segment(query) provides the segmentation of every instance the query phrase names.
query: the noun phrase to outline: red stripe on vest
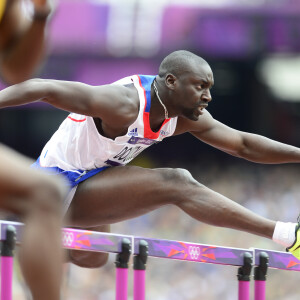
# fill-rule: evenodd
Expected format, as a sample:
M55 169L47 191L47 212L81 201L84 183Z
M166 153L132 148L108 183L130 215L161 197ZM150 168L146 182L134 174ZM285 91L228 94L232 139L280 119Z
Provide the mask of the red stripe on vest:
M66 118L68 118L73 121L78 122L82 122L86 121L86 118L85 118L81 120L75 119L69 116Z
M150 113L145 111L147 104L146 92L143 86L142 86L140 77L138 75L139 83L144 92L144 97L145 103L143 115L144 129L144 137L150 139L157 139L159 136L161 128L168 122L170 121L170 117L169 119L165 119L159 130L157 132L153 132L150 126Z

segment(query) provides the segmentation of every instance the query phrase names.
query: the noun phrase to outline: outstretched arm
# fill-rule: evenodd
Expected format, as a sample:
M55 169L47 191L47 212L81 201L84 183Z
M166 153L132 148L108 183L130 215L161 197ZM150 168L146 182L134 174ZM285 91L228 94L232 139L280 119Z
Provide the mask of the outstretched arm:
M200 140L234 156L246 159L253 162L269 164L300 162L300 149L296 147L281 143L259 135L240 131L231 128L212 118L212 117L206 110L197 122L181 119L180 118L177 134L181 132L188 131Z
M7 8L0 25L0 42L1 64L1 72L5 80L10 83L15 83L23 81L30 78L37 69L45 54L45 36L46 24L51 11L50 0L32 0L34 7L34 12L32 20L29 20L27 16L25 16L21 8L21 0L7 0Z
M138 110L138 104L134 97L136 91L127 87L120 85L91 86L83 83L66 81L39 79L31 79L24 82L8 87L0 92L0 108L23 105L29 103L41 101L48 103L58 108L68 111L85 115L99 118L106 124L117 127L122 127L132 122L136 118Z

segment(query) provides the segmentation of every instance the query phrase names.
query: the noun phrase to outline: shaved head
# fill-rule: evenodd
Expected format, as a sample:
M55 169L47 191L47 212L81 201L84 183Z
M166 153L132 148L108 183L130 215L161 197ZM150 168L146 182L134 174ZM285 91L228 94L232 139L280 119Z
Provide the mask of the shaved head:
M173 52L164 58L160 65L158 74L160 78L165 78L166 75L171 73L177 77L183 74L183 73L190 72L192 66L201 65L205 64L208 65L208 63L202 58L198 56L191 52L184 50L179 50Z

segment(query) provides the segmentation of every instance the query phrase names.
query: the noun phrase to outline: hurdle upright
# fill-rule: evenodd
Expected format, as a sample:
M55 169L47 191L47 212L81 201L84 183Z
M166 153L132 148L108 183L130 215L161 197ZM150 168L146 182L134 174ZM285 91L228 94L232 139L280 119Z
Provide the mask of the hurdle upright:
M12 290L13 270L13 260L16 237L16 231L14 227L10 225L6 228L5 233L5 238L6 239L1 242L1 300L12 300Z

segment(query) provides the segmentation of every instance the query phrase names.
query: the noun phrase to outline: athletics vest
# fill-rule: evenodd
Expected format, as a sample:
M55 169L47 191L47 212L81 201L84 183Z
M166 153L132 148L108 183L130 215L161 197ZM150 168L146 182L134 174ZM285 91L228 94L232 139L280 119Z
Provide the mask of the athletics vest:
M92 117L73 113L69 114L45 146L39 158L39 166L48 168L54 167L64 171L71 171L75 177L85 175L87 171L94 170L90 175L105 167L126 165L145 149L154 144L161 141L165 138L173 135L177 122L177 118L170 118L165 120L160 128L157 132L153 132L150 127L149 116L151 104L151 85L156 76L133 75L122 79L112 84L128 85L133 83L137 90L140 102L138 117L129 127L126 135L120 136L113 140L103 136L98 131Z

